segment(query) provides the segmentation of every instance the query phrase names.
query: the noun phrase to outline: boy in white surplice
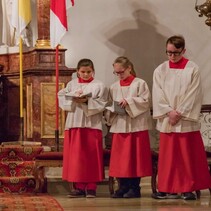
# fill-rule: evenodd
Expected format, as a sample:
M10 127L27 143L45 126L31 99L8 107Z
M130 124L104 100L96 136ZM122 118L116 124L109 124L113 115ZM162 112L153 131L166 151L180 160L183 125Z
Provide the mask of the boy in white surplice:
M65 133L63 155L63 179L69 182L74 182L75 189L70 192L69 197L85 197L89 198L97 196L96 195L97 182L102 181L104 177L103 156L102 131L102 119L103 113L107 100L107 89L101 81L93 78L94 74L94 67L93 62L89 59L83 59L78 62L77 71L78 78L70 81L64 89L60 90L58 94L59 102L59 106L64 110L68 112L65 127Z

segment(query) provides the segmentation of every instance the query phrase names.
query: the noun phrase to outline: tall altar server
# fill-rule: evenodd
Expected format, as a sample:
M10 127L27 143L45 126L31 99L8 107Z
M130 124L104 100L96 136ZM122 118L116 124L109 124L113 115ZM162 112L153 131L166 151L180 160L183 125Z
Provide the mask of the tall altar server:
M184 57L185 50L185 39L181 36L171 36L166 43L166 53L168 57L168 61L166 61L157 67L154 72L153 83L153 116L157 121L157 128L160 132L159 156L158 167L158 193L152 195L152 197L158 199L179 198L181 197L185 200L193 200L197 199L193 192L194 191L211 187L211 179L208 168L205 151L200 131L199 115L200 113L202 102L202 94L200 76L198 66L193 62Z

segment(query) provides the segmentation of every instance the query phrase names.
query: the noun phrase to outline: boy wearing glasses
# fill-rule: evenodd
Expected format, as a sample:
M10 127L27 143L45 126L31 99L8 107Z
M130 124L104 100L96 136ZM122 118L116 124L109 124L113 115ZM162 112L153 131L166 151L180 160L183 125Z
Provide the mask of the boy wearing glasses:
M156 199L181 198L185 200L195 200L196 196L192 192L197 190L206 189L211 187L211 179L209 174L205 151L200 131L199 116L202 103L202 94L200 76L198 66L193 62L184 57L185 50L185 39L181 36L171 36L166 43L166 53L168 57L168 61L166 61L157 67L154 72L153 79L153 116L157 121L157 128L160 132L159 159L158 164L158 193L152 195L152 197ZM181 192L181 196L177 194Z

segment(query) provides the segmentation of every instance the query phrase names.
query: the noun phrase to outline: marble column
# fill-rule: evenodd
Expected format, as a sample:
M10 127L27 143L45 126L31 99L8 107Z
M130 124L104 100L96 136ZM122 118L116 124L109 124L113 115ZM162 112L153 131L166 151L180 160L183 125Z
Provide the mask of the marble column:
M35 45L36 48L51 48L50 45L50 0L37 0L37 15L38 33L38 38Z

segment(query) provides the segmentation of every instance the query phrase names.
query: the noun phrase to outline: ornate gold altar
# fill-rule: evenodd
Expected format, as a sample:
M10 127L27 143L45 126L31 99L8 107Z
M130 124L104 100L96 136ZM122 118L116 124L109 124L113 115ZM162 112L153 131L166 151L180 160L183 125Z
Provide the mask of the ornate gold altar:
M49 28L50 26L49 16L50 16L49 0L42 1L37 0L38 24L38 38L34 49L25 48L23 55L23 87L24 133L24 141L35 141L42 142L42 145L55 146L56 110L56 87L55 64L55 50L50 48L49 44L50 36ZM6 53L0 54L1 74L0 102L1 106L0 111L1 128L0 133L0 142L11 141L19 141L21 133L20 116L20 111L19 86L20 88L19 58L18 47L14 47L17 48L17 53ZM65 64L65 53L66 49L61 48L59 51L59 84L60 88L64 87L66 83L70 80L75 69L66 67ZM60 143L62 142L65 117L65 113L60 110L59 115L59 133Z

